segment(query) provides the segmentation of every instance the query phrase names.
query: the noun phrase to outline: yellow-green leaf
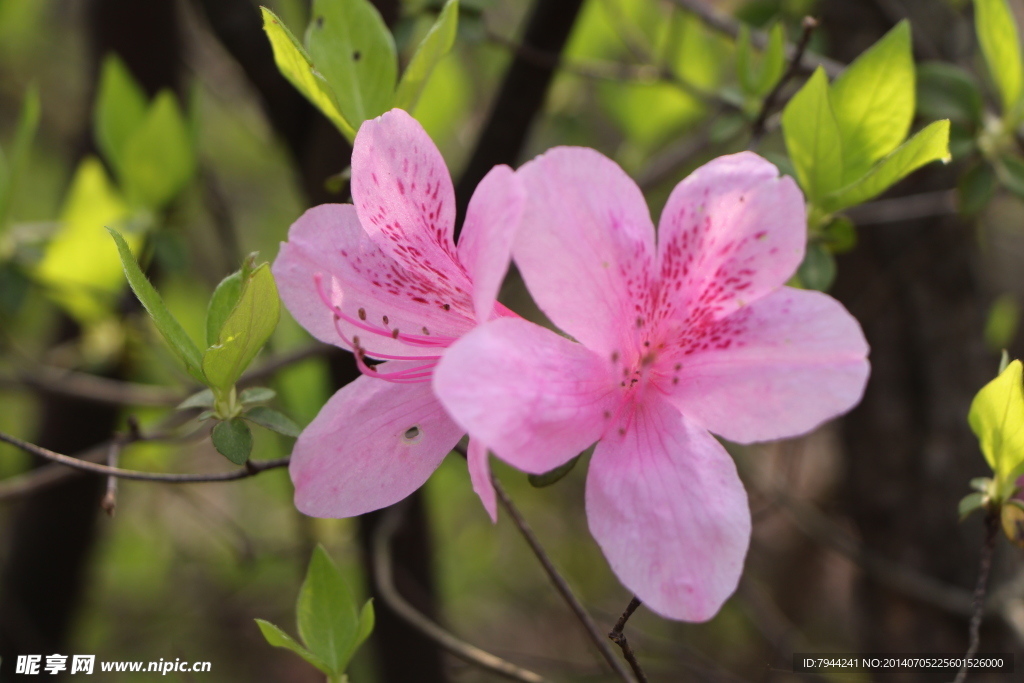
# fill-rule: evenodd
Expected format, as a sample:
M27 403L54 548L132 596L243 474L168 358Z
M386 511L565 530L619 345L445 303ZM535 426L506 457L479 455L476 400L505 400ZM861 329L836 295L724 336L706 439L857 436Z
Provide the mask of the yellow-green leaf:
M33 85L26 91L7 165L0 177L0 234L4 231L13 197L15 196L28 162L30 149L38 127L41 106L38 88Z
M279 318L280 302L269 264L264 263L253 270L248 280L244 282L240 298L221 328L217 344L210 347L203 356L202 367L210 386L221 391L230 389L255 357L274 331Z
M459 7L458 0L448 0L431 28L420 44L401 77L395 96L395 106L411 112L416 106L425 85L434 68L451 49L456 38Z
M934 122L919 132L895 151L877 164L861 179L823 198L819 204L826 212L833 212L862 203L879 195L895 183L925 164L939 160L946 162L950 160L949 147L949 120Z
M782 125L786 146L801 185L812 202L840 188L843 180L843 154L842 139L830 98L828 80L823 68L819 67L786 106L782 115Z
M283 23L274 13L265 8L261 8L264 24L264 28L272 47L277 67L287 80L329 119L350 142L354 140L355 130L340 112L336 97L324 78L314 70L311 59L305 50Z
M157 211L174 198L194 174L196 162L191 135L175 96L168 89L157 95L138 128L131 134L122 151L120 179L128 199L133 204Z
M93 116L94 133L98 146L116 173L121 174L124 151L130 138L141 125L146 116L147 108L147 98L142 88L134 79L120 58L115 54L110 54L105 59L102 68Z
M968 418L971 427L979 440L981 450L1000 483L1005 484L1005 480L1024 460L1024 391L1021 360L1015 360L997 377L980 390L973 400Z
M1016 108L1021 96L1022 84L1022 75L1021 52L1016 24L1009 6L1005 0L974 0L976 30L981 49L990 74L999 92L1005 115L1014 116Z
M310 652L280 628L273 624L261 619L255 619L265 639L270 645L290 650L324 673L331 674L331 668L318 657Z

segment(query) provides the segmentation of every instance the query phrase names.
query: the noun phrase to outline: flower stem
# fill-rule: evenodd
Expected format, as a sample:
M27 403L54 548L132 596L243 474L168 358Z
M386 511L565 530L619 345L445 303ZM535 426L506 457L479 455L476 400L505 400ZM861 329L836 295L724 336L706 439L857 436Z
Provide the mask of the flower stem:
M641 600L634 595L631 600L611 631L609 632L608 637L621 648L624 657L632 669L639 683L647 683L648 680L625 635L624 630L626 623L635 610L642 604Z
M985 598L995 545L998 537L1000 517L998 511L988 511L985 520L985 540L981 550L978 581L974 592L972 612L969 627L969 646L965 656L964 664L958 673L954 683L963 683L966 679L968 671L967 660L971 659L978 651L980 642L980 627L983 615Z

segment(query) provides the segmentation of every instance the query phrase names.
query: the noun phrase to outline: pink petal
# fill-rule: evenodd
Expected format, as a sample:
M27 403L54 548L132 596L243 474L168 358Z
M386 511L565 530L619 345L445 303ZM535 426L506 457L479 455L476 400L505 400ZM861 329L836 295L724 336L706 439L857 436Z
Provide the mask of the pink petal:
M489 447L497 456L516 467L531 473L544 473L568 461L596 441L614 417L618 388L609 363L584 347L563 338L548 330L518 318L501 318L482 325L456 342L446 351L434 373L434 387L439 398L454 420Z
M674 189L663 211L659 225L658 257L661 286L667 289L666 304L691 321L708 316L720 318L782 286L792 275L802 260L806 241L805 207L802 195L792 178L779 176L775 166L753 153L744 152L718 158L697 169Z
M694 345L690 354L680 355L658 366L668 374L659 386L672 393L670 400L686 415L728 440L744 443L796 436L810 431L823 422L844 413L860 401L869 373L868 346L857 321L833 298L818 292L784 288L720 321L702 332L704 341ZM667 365L677 362L682 366L678 372ZM676 384L667 377L678 376Z
M326 204L309 209L291 227L287 242L283 243L272 269L282 300L295 319L319 340L347 348L334 324L334 314L318 293L315 276L320 273L323 293L352 321L365 317L363 328L342 320L338 325L348 339L358 336L361 345L370 352L409 356L438 355L438 348L410 346L391 337L392 330L418 335L426 328L430 335L456 337L473 326L472 312L469 318L455 310L447 311L431 302L421 303L406 296L404 289L417 286L417 279L375 245L364 232L351 205ZM378 333L369 332L365 327L377 329Z
M457 250L460 261L466 268L473 282L473 299L477 320L483 323L491 318L499 290L509 266L513 238L521 220L526 194L521 179L507 166L501 165L493 168L478 185L469 203Z
M654 252L654 229L640 188L613 162L592 149L561 147L549 151L524 165L517 173L522 176L528 193L523 219L513 247L514 258L535 301L557 326L601 355L623 347L643 303L650 294Z
M317 517L350 517L388 506L408 496L422 485L464 434L463 430L451 421L432 393L430 383L396 384L364 376L339 390L326 404L316 418L300 435L293 450L290 472L295 488L295 506L305 514ZM395 371L414 364L407 361L379 365L382 371Z
M403 110L395 109L375 119L363 122L353 146L351 191L360 222L375 243L410 272L419 274L423 289L409 288L408 296L430 301L438 306L465 307L463 314L472 314L471 283L465 270L459 263L453 239L455 216L454 189L443 158L420 124Z
M638 407L632 426L623 437L616 430L598 444L590 464L586 488L586 508L590 529L618 578L652 610L668 618L702 622L712 618L738 585L751 532L751 522L746 494L730 456L712 436L686 419L662 399L653 396Z
M488 459L488 448L479 440L471 437L468 444L467 459L469 472L473 489L479 497L492 522L497 523L497 510L496 493L491 480L491 472Z

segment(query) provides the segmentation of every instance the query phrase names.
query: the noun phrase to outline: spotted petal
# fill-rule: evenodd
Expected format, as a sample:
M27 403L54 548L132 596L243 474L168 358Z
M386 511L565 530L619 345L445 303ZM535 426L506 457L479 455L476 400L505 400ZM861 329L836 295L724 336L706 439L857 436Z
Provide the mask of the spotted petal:
M590 464L586 487L586 509L590 529L618 578L652 610L668 618L700 622L712 618L738 585L751 532L751 523L746 494L730 456L711 435L685 418L663 400L653 396L638 407L632 426L624 435L613 433L599 443Z
M860 401L869 372L868 346L858 323L835 299L818 292L784 288L702 330L688 353L665 359L664 372L676 379L663 381L663 389L671 393L670 400L685 414L711 431L735 442L746 443L795 436L809 431L825 421L847 411Z
M299 437L294 446L290 470L295 489L295 506L305 514L317 517L350 517L388 506L405 498L421 486L465 433L447 415L432 393L430 383L396 384L369 377L361 377L337 392ZM377 365L381 371L393 372L415 365L406 361Z

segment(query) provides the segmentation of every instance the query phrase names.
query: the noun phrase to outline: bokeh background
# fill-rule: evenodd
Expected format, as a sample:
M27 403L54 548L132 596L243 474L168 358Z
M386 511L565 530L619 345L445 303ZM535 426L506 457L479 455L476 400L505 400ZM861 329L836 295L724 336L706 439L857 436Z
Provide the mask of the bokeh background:
M732 449L750 494L755 533L740 589L710 623L669 623L641 609L629 623L628 636L653 681L760 681L827 680L789 673L792 652L963 652L982 533L980 515L960 523L956 504L986 467L965 419L970 399L995 374L1002 346L1021 356L1015 321L1024 292L1024 204L1001 189L972 217L959 213L955 189L973 159L954 150L953 164L919 171L878 201L852 211L859 244L839 258L834 293L861 321L872 347L873 375L864 402L844 419L794 441ZM187 330L200 339L211 289L252 250L271 260L292 221L309 205L347 201L347 188L324 184L347 167L349 149L340 135L277 74L254 2L239 0L0 0L0 143L7 151L26 92L33 83L41 95L41 124L0 242L0 430L61 452L88 455L136 417L146 431L165 423L190 382L122 283L104 315L85 321L70 314L33 272L68 219L68 187L81 160L98 153L91 122L98 75L104 56L116 52L149 95L170 88L195 123L197 174L152 222L142 247L152 279ZM207 659L211 674L168 674L166 681L318 681L323 677L295 656L266 645L252 619L265 618L294 632L294 601L313 547L322 542L362 595L375 595L367 554L380 517L315 521L296 512L283 469L234 483L173 486L122 481L113 518L99 509L107 482L89 475L61 474L9 446L0 448L0 680L10 680L16 654L95 654L101 660ZM592 146L615 159L641 183L656 216L673 185L705 160L746 147L751 117L737 91L734 40L680 3L660 0L463 0L457 45L432 76L416 114L441 149L457 184L483 162L524 160L558 143ZM394 550L399 588L418 607L464 639L558 681L613 681L504 513L493 527L471 491L464 460L453 454L409 505ZM949 0L704 0L701 6L759 27L784 21L792 41L805 14L821 19L810 49L848 63L903 17L913 22L915 57L958 64L984 79L968 3ZM539 490L503 464L494 466L556 562L602 626L610 628L629 600L587 531L583 510L584 461L557 485ZM379 627L349 672L353 683L419 683L496 680L450 657L394 618L378 598ZM347 354L320 349L272 376L281 407L305 425L337 386L356 375ZM981 650L1021 653L1024 640L1024 589L1018 550L1003 541L998 548ZM124 451L122 466L156 471L215 471L227 465L201 432L169 442L136 444ZM440 9L430 0L375 0L406 60ZM91 234L63 256L56 270L73 278L113 249L97 204ZM63 369L152 388L125 405L82 397ZM308 335L285 314L263 360L314 347ZM304 0L265 1L297 33L311 10ZM504 302L523 315L539 316L513 272L503 291ZM260 431L254 458L287 456L291 440ZM786 168L781 136L771 118L760 151ZM509 69L519 68L526 86L509 84ZM111 681L149 680L152 675L117 674Z

